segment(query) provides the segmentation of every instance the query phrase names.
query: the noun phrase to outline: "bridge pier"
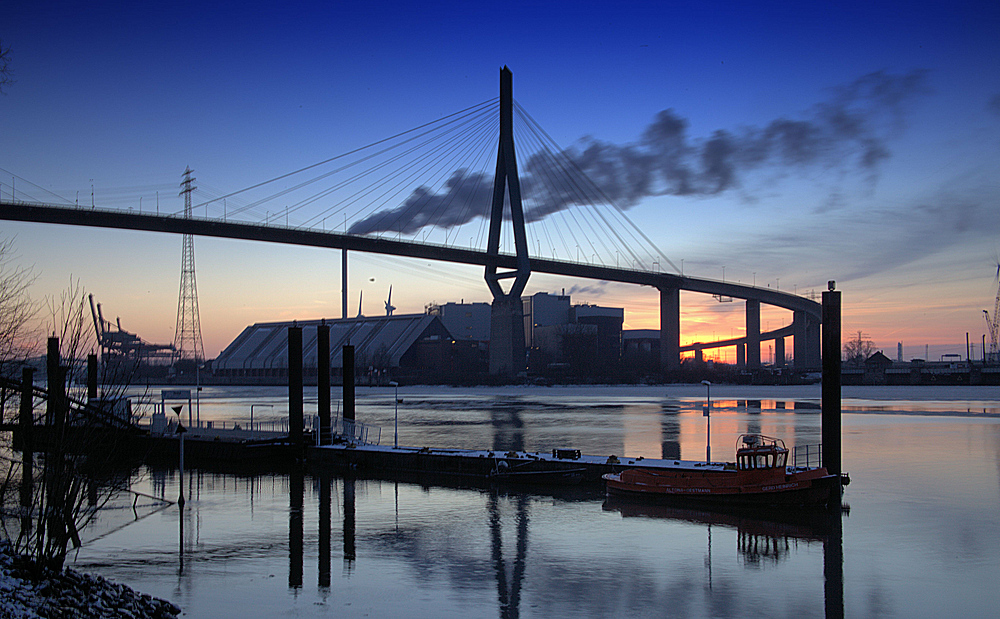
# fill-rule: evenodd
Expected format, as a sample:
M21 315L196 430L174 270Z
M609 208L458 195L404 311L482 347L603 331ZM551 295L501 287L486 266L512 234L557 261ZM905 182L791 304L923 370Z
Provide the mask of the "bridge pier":
M741 368L746 366L746 348L744 343L740 343L736 345L736 365Z
M522 302L520 298L504 295L494 299L491 308L491 335L489 357L489 371L492 376L514 377L526 367L525 350L525 340Z
M746 364L748 369L755 370L761 368L760 345L760 301L756 299L748 299L746 302Z
M793 349L795 369L799 371L810 370L817 370L821 368L820 349L820 320L804 311L795 311L793 315Z
M679 369L680 365L680 289L675 287L659 288L660 294L660 341L661 367L662 371L667 372Z
M774 341L774 367L785 367L785 343L783 337L776 337Z

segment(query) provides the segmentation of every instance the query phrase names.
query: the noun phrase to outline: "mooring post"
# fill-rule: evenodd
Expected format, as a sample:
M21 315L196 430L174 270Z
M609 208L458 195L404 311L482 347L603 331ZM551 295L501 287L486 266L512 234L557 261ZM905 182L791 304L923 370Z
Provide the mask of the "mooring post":
M88 401L93 401L98 399L98 363L96 354L92 353L88 355L87 375L88 395Z
M34 369L30 367L23 367L22 372L22 377L19 416L21 440L22 464L22 481L20 489L20 506L27 509L21 513L28 515L22 517L22 527L30 528L30 510L33 492L33 441L32 437L33 429L33 375Z
M55 337L49 337L47 343L46 372L47 391L48 389L50 396L47 402L46 415L46 424L50 425L54 424L56 415L56 404L52 399L51 394L54 392L55 386L58 382L58 371L60 363L59 338Z
M355 351L353 345L344 345L342 351L343 373L343 419L346 421L355 422Z
M303 436L303 384L302 361L302 328L293 323L288 329L288 399L289 421L289 441L295 444L301 443Z
M331 401L330 378L330 326L326 324L324 319L317 328L317 368L318 412L320 427L320 445L325 445L331 443Z
M836 475L839 480L842 471L841 456L841 293L835 290L835 282L831 280L828 284L829 290L822 293L822 431L823 463L831 475Z

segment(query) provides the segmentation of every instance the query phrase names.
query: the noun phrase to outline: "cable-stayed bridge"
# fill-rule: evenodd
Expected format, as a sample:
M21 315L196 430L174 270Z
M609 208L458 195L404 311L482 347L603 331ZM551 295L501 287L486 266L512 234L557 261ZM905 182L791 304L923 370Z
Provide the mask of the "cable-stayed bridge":
M96 207L63 198L34 195L22 189L19 196L0 201L0 219L218 237L340 249L348 250L483 266L487 284L494 296L491 372L510 375L516 373L524 348L520 296L531 272L651 286L660 290L661 362L667 371L680 365L680 290L746 300L746 335L742 338L685 347L695 349L736 346L737 360L752 369L760 365L760 342L774 339L776 359L784 359L784 337L792 335L797 369L818 369L821 305L806 298L769 288L684 276L624 211L656 179L640 173L649 165L621 165L629 158L560 148L513 98L510 71L501 70L501 96L380 141L233 192L198 187L199 202L187 212L150 209ZM767 333L760 332L760 305L764 303L793 311L791 324ZM521 151L531 152L519 170L514 146L515 136ZM346 318L347 294L345 282L343 309ZM661 265L673 267L674 273L661 271Z

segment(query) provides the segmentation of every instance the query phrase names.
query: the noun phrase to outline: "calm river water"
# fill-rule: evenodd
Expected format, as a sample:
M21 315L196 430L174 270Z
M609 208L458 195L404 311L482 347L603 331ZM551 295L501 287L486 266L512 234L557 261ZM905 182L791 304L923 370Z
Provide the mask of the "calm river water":
M712 617L845 615L852 617L994 617L1000 607L1000 395L997 388L844 388L843 463L854 481L845 492L841 538L831 523L746 520L723 515L607 503L602 491L525 492L346 478L333 474L287 472L256 474L195 470L185 476L187 504L183 510L144 496L124 498L85 533L85 546L70 557L70 567L105 576L180 605L189 617ZM570 447L591 454L703 459L706 446L703 386L494 389L399 388L399 443L403 445L547 451ZM790 446L820 443L819 387L712 387L712 459L733 459L737 435L750 430L781 438ZM197 413L203 421L247 424L252 404L257 422L277 420L287 411L285 388L204 388ZM394 391L359 388L358 420L382 428L381 442L393 443ZM177 470L139 470L132 487L145 495L175 499L179 494Z

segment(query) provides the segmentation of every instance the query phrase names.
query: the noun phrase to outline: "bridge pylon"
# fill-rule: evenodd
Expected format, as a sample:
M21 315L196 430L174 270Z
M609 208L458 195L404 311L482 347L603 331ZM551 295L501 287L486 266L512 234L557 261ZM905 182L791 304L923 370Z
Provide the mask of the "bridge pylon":
M494 182L485 274L485 280L494 298L491 313L490 374L505 377L514 377L526 368L524 324L521 296L531 272L513 137L512 73L505 65L500 72L500 129L496 171ZM510 209L516 257L516 268L511 271L498 272L499 245L504 216L505 196ZM500 279L514 278L510 288L505 292L500 284Z

